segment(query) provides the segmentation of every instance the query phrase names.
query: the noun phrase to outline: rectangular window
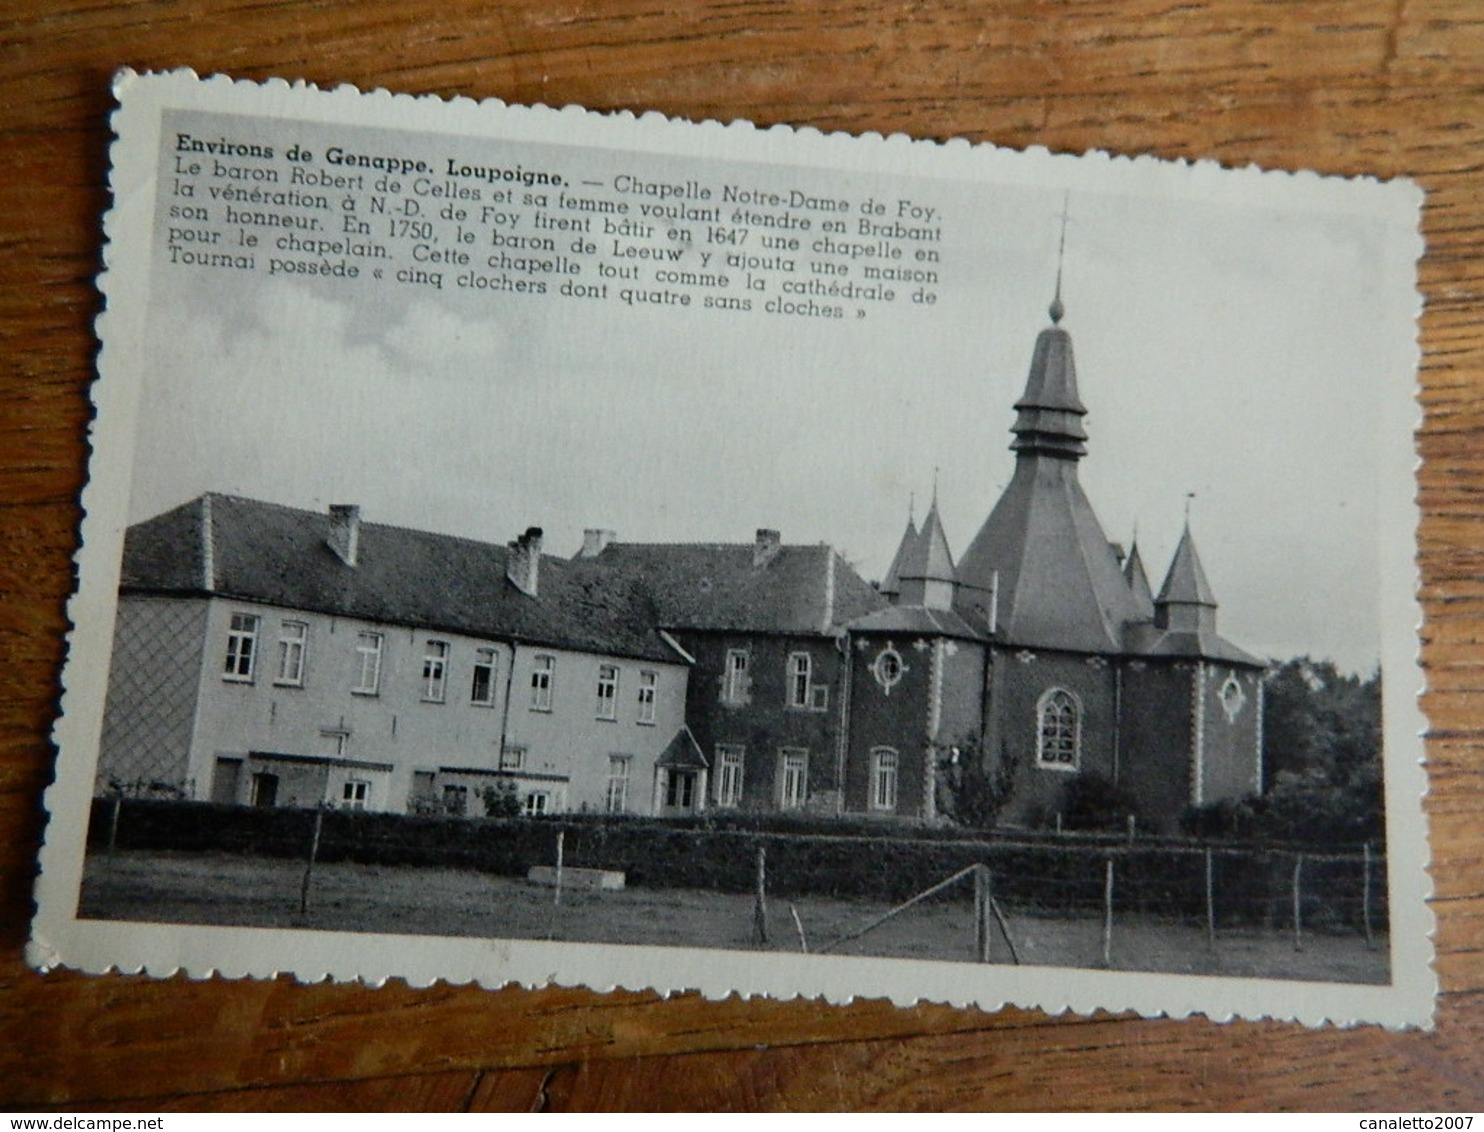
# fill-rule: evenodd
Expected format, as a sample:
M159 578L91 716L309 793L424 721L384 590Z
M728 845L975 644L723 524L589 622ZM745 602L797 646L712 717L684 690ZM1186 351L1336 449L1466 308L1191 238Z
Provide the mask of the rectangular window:
M548 655L538 655L534 657L531 681L531 710L547 712L552 711L552 703L555 657Z
M228 681L251 682L253 677L257 638L260 620L258 616L242 613L232 613L230 621L223 678Z
M897 805L898 751L886 748L879 748L872 751L872 782L871 809L879 811L895 811Z
M727 651L724 670L722 692L722 702L730 704L741 704L746 702L748 679L749 654L746 650L735 649Z
M529 816L535 816L547 813L549 804L550 794L545 791L533 791L526 794L523 806L523 812Z
M303 680L308 627L307 623L295 620L286 620L281 623L279 643L278 673L274 683L286 686L302 686Z
M625 755L610 755L609 760L605 800L605 809L608 814L625 813L628 807L628 792L630 777L631 756Z
M356 682L352 689L352 693L364 695L379 695L379 679L382 660L383 638L381 633L363 631L357 633L357 673Z
M462 816L466 814L468 809L468 787L464 785L445 785L443 789L443 806L446 813L455 816Z
M717 806L723 808L735 808L741 804L743 784L744 747L737 745L718 745L716 749L717 755Z
M597 689L597 703L596 714L598 719L613 720L617 718L617 697L619 677L619 668L615 665L604 664L599 666Z
M788 668L788 705L793 708L808 709L811 705L810 697L811 659L807 653L794 653L789 655Z
M278 775L268 772L259 772L252 774L250 804L256 807L270 808L275 806L279 780Z
M422 700L429 702L444 702L445 696L447 669L447 659L449 646L446 642L429 639L426 645L422 674L423 685Z
M513 746L507 745L501 751L499 763L499 769L506 771L519 771L524 769L526 758L526 748L521 746Z
M496 681L497 662L495 649L489 648L480 648L476 650L471 686L471 704L490 707L494 706Z
M364 810L367 804L369 791L369 782L361 780L349 780L344 783L342 794L342 806L349 809Z
M664 807L673 810L693 810L695 806L697 772L690 770L669 770L667 777Z
M650 671L641 671L639 678L638 703L638 712L637 723L651 725L656 722L656 705L657 673Z
M807 784L808 752L800 749L785 749L780 752L779 803L781 809L787 810L803 808L807 800Z

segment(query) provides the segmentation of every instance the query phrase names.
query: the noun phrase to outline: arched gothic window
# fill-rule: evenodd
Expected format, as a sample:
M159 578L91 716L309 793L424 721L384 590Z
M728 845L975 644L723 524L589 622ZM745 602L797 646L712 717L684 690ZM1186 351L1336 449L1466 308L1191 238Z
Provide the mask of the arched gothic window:
M1079 766L1080 754L1081 705L1074 694L1064 688L1053 688L1046 691L1038 701L1037 761L1042 767L1075 771Z

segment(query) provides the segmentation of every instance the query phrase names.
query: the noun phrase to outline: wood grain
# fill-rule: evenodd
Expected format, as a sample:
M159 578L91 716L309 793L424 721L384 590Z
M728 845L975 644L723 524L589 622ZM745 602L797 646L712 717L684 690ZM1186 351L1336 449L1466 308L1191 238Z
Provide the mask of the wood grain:
M6 365L0 408L0 941L0 1102L34 1106L184 1109L569 1108L863 1109L984 1108L1484 1108L1484 837L1484 397L1484 7L1471 0L1078 0L943 0L937 3L521 0L503 4L377 0L351 6L277 0L118 4L11 0L0 20L0 351ZM1426 188L1420 490L1428 751L1441 999L1433 1033L1100 1017L1053 1019L1029 1012L673 998L566 990L410 989L33 974L21 962L46 784L85 457L106 155L109 75L122 64L503 99L842 129L1031 145L1415 178Z

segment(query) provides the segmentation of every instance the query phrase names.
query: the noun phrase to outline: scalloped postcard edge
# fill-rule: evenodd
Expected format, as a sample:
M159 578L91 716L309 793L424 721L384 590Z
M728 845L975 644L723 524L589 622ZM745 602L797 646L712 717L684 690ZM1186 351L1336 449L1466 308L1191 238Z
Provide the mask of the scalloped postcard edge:
M887 999L902 1006L927 1002L992 1011L1010 1005L1053 1013L1132 1012L1147 1016L1292 1020L1307 1025L1432 1027L1435 997L1423 758L1416 550L1417 391L1421 190L1413 183L1114 155L1100 151L1074 155L973 144L734 122L688 122L653 113L606 113L335 87L123 70L116 76L109 209L105 217L98 365L81 543L56 740L58 772L44 799L48 815L28 960L35 968L235 978L292 975L303 982L338 981L544 986L789 999ZM1384 428L1377 506L1389 537L1380 544L1382 666L1387 671L1384 763L1390 893L1390 983L1382 986L1065 967L1025 968L943 961L501 939L485 939L84 919L77 915L117 611L123 542L130 515L143 384L151 363L147 331L163 239L157 230L165 113L235 117L265 137L293 125L319 137L336 129L399 132L458 143L544 147L544 152L619 151L651 171L667 161L807 170L816 183L835 176L886 183L906 177L961 193L989 183L1026 192L1045 191L1052 215L1085 197L1173 194L1211 209L1234 207L1328 215L1338 225L1358 218L1383 233L1388 315L1411 330L1395 347L1402 366L1380 385ZM904 316L873 311L866 325Z

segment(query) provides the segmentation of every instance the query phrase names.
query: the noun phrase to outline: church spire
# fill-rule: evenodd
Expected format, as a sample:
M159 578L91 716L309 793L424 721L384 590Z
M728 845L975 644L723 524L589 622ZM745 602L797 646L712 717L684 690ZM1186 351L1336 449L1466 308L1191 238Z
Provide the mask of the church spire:
M1056 289L1049 311L1053 325L1042 330L1036 340L1025 391L1015 405L1018 415L1013 430L1016 438L1010 447L1019 455L1037 454L1075 461L1086 453L1086 435L1081 418L1087 414L1078 394L1075 365L1070 334L1060 325L1066 309L1061 297L1062 277L1062 253L1059 249ZM1066 216L1064 209L1061 239L1064 250Z

